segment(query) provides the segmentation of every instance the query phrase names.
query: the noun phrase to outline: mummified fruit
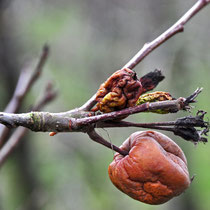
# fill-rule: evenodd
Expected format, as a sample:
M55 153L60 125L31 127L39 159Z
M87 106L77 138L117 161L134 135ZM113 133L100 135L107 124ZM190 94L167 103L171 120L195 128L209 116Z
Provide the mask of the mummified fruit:
M136 103L136 105L138 105L148 102L153 102L160 101L173 100L173 98L170 93L162 91L155 91L157 92L148 93L140 96Z
M109 166L108 171L110 179L117 188L131 197L142 202L150 204L161 204L180 194L190 186L190 180L187 165L187 161L183 152L179 146L176 143L166 136L158 132L150 131L142 131L134 133L122 144L121 149L129 152L129 155L125 156L125 157L118 153L115 154L113 162Z
M155 91L157 92L148 93L140 96L136 103L136 105L138 105L148 102L152 103L151 102L163 101L172 100L174 99L171 95L170 93L162 91ZM161 114L165 114L170 113L170 110L168 109L163 108L163 109L150 110L149 112L157 113Z
M96 101L98 102L96 105L96 110L100 110L102 112L106 113L123 109L124 108L131 107L135 105L138 99L142 92L142 87L141 83L137 78L136 73L131 70L127 68L122 69L117 71L108 78L100 87L96 94Z

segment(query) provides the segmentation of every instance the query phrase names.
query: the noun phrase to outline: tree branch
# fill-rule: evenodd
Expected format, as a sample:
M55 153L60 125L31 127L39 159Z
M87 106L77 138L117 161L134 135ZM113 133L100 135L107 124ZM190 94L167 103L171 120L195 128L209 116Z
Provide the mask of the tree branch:
M177 22L154 40L145 44L141 50L126 64L125 64L123 68L127 68L132 69L137 65L148 55L155 49L159 46L178 33L184 31L184 25L194 16L209 3L210 3L210 0L198 0L192 7L192 8L187 11ZM81 105L81 109L86 111L91 110L92 107L97 103L95 100L96 95L93 95L82 107Z
M186 104L186 99L182 97L175 100L155 102L151 103L148 102L137 106L128 108L118 111L92 116L96 113L82 111L79 113L78 111L72 112L57 113L41 112L35 112L19 114L16 114L0 112L0 123L1 123L9 127L13 127L22 126L26 127L34 131L63 132L88 132L91 126L95 125L95 123L103 121L114 120L133 114L148 111L159 109L167 110L172 113L176 112L180 110L185 110L189 108L190 99ZM196 90L197 94L201 93Z
M181 97L176 100L167 101L163 101L150 103L148 102L137 106L124 109L119 111L115 111L110 113L107 113L90 117L83 118L79 119L76 119L76 122L77 126L87 125L92 123L96 123L101 121L114 120L133 114L143 112L160 109L167 110L172 113L178 112L179 110L183 110L188 109L189 105L184 103L186 99ZM1 116L0 118L0 123L1 121Z
M46 45L45 45L42 50L42 52L37 65L30 76L28 76L29 71L25 69L22 70L18 80L16 88L12 97L12 98L4 111L4 112L11 113L16 113L19 109L21 105L23 100L36 80L37 80L41 73L44 65L45 64L49 54L49 47ZM0 126L0 148L4 141L8 135L9 131L7 127Z
M0 151L0 168L2 165L15 148L19 143L28 130L27 128L23 127L18 127L9 139L4 145ZM57 94L52 88L52 85L49 83L46 88L44 94L43 98L32 108L32 110L37 111L41 110L42 108L53 100L54 100Z
M13 113L17 112L20 107L23 100L23 99L33 85L34 83L39 77L40 76L47 59L49 55L49 47L46 45L45 45L42 50L39 60L35 68L30 76L28 76L29 73L28 69L23 69L18 80L17 85L12 98L11 100L4 111L5 112Z
M184 30L184 25L194 16L203 8L210 2L209 0L198 0L193 6L193 7L186 12L177 22L153 41L145 44L141 50L122 68L126 67L132 69L138 64L149 54L155 49L159 46L165 42L170 38L180 32L183 32Z

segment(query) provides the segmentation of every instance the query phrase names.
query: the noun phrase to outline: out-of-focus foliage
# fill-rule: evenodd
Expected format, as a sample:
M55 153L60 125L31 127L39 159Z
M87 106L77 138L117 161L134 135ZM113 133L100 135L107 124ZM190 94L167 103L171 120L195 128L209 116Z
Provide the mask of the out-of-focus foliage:
M0 35L0 61L1 65L0 72L0 109L3 110L9 99L20 69L38 56L43 44L47 42L51 47L51 54L41 78L36 84L25 101L25 108L34 103L40 96L48 80L52 80L59 91L59 96L56 101L45 108L45 110L56 112L68 110L82 104L95 93L101 83L105 80L115 71L120 68L142 47L144 43L152 40L168 28L182 15L190 8L195 1L189 0L185 1L147 0L111 0L107 1L101 0L35 0L17 0L11 1L3 0L7 3L1 7L0 22L1 26ZM150 206L131 199L116 189L108 179L107 168L113 157L113 152L93 142L84 134L59 134L54 137L49 137L47 133L30 133L24 139L20 149L15 152L0 170L0 208L7 210L11 209L76 210L101 210L110 209L121 210L128 209L157 210L172 210L176 209L207 210L210 205L210 168L209 143L195 146L177 137L170 135L185 151L188 161L191 175L196 174L195 179L189 189L184 194L161 206ZM161 69L166 78L155 90L169 91L175 97L190 95L197 87L204 87L203 93L199 97L195 109L204 109L210 113L209 99L210 79L210 37L209 6L202 11L187 24L184 33L177 35L158 48L134 69L139 76L157 68ZM98 130L105 138L119 146L135 129L120 129ZM146 113L133 116L128 119L140 122L171 120L189 113L161 115Z

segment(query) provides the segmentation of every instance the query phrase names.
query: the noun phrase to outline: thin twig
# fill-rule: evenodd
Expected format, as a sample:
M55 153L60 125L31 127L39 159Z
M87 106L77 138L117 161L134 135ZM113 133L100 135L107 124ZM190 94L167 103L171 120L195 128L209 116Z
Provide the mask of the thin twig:
M83 105L79 108L77 109L85 111L89 111L94 107L97 102L95 101L96 95L97 94L94 95Z
M186 12L176 23L158 37L154 40L150 42L145 44L141 50L122 68L126 67L132 69L138 64L149 54L155 49L159 46L165 42L170 38L180 32L183 32L184 30L184 25L195 15L210 2L209 0L198 0L193 6L193 7Z
M102 127L102 128L109 127L135 127L148 128L167 131L173 132L174 134L179 136L188 141L192 141L195 144L199 143L197 142L202 142L206 143L207 142L207 138L206 138L201 135L206 135L207 137L207 132L209 132L209 123L204 121L204 117L206 113L206 112L202 111L198 111L196 116L195 117L189 116L182 118L180 118L175 121L166 122L150 123L137 123L122 121L109 121L101 122L97 123L95 127L99 128ZM108 142L96 133L94 129L93 129L89 132L87 132L90 138L95 141L121 154L122 155L128 155L127 151L122 150L114 145ZM204 128L201 132L194 127L199 127Z
M49 55L49 47L46 45L45 45L42 50L39 60L35 68L32 72L30 76L28 77L29 72L28 69L24 69L22 70L15 90L13 96L11 100L4 111L5 112L12 113L16 113L21 105L23 99L30 89L34 83L39 77L40 76L43 69L44 64L45 64L47 59Z
M202 135L208 136L206 135L209 131L209 122L205 121L204 122L204 117L207 113L203 111L198 111L196 116L186 116L188 117L179 118L175 121L164 122L146 123L136 123L124 121L112 121L100 122L96 124L96 127L98 128L125 127L135 127L148 128L167 131L173 132L174 134L179 136L186 140L191 141L194 143L201 142L207 142L207 138L203 137ZM198 130L195 128L202 128L202 130Z
M132 69L138 64L148 55L155 49L159 46L178 33L184 31L184 25L194 16L209 3L210 3L210 0L198 0L193 6L193 7L186 12L176 23L158 37L152 41L145 44L141 50L126 64L125 64L123 68L128 67L126 68ZM96 95L94 95L80 108L83 110L87 110L85 111L91 110L92 107L97 103L95 100Z
M22 70L18 80L16 88L12 97L4 112L11 113L16 113L19 109L22 103L22 102L26 95L29 91L36 80L37 80L41 73L44 65L45 64L49 54L49 47L46 45L45 45L42 50L41 56L40 57L38 63L30 76L28 76L29 72L28 70ZM0 125L0 148L4 142L4 141L8 135L9 131L9 130L7 127Z
M184 100L184 98L180 98L176 100L166 101L156 102L150 103L148 102L134 107L130 107L119 111L116 111L95 116L78 119L76 119L76 124L82 126L80 125L85 125L93 123L96 123L100 121L114 120L115 119L120 118L133 114L147 111L161 109L168 109L172 111L170 112L176 112L183 109L182 105ZM0 122L2 123L1 119L0 117Z
M19 143L28 130L27 128L23 127L18 127L12 135L4 145L0 151L0 168L2 165L8 157L16 147ZM52 85L49 83L46 88L44 94L43 98L32 108L33 111L37 111L41 110L44 106L54 100L57 94L52 88Z
M104 145L104 146L113 150L119 153L124 156L128 155L128 152L120 149L120 148L112 144L104 139L99 135L98 135L94 129L92 130L87 133L92 140L100 144Z

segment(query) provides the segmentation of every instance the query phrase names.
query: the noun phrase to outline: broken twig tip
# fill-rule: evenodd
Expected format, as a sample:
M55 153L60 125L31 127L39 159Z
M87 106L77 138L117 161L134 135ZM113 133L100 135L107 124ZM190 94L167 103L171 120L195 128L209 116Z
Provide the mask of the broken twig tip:
M43 46L43 52L48 53L49 53L50 46L49 48L49 46L46 42Z
M198 88L188 97L187 97L184 103L187 105L190 103L194 103L197 101L193 100L202 92L203 88Z

